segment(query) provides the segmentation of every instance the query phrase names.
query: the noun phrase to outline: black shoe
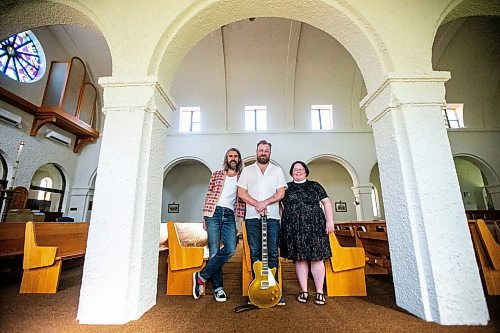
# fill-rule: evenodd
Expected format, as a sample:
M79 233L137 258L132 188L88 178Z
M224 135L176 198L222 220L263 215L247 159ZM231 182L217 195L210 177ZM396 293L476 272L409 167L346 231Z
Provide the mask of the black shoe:
M193 295L194 299L199 299L202 294L203 294L204 290L204 284L200 282L201 280L199 276L199 272L194 272L193 275Z
M227 300L227 296L223 289L220 289L214 293L214 297L216 301L221 302L225 302Z

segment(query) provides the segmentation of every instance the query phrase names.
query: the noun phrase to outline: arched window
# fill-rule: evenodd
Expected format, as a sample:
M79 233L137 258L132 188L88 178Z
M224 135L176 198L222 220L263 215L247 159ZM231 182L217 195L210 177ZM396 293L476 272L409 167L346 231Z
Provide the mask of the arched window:
M379 204L378 191L373 187L372 186L371 197L373 213L373 216L376 217L380 217L380 211Z
M40 185L38 185L42 188L48 188L46 189L52 188L53 181L52 180L50 177L45 177L40 181ZM44 200L49 201L50 199L50 195L51 193L46 191L40 190L39 191L37 199L40 200Z
M45 58L42 47L33 33L29 30L11 36L4 40L0 44L0 71L10 78L20 82L34 82L40 79L43 75L45 71Z

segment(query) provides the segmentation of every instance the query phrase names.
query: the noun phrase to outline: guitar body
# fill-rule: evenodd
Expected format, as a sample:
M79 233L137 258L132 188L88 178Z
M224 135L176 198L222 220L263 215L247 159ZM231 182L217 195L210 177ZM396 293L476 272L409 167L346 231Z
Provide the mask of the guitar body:
M253 269L255 277L251 284L250 284L248 292L249 298L252 303L260 308L269 308L275 306L279 301L281 299L282 293L280 286L276 281L274 276L276 272L276 268L268 269L263 269L263 264L260 260L253 263Z

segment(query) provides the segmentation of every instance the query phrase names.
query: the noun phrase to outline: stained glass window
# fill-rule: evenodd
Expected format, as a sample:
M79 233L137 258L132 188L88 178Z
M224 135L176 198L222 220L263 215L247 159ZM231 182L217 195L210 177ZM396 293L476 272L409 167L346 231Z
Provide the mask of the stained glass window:
M9 77L20 82L30 82L37 81L43 74L43 69L45 66L45 61L41 47L33 33L28 30L11 36L0 43L0 71Z

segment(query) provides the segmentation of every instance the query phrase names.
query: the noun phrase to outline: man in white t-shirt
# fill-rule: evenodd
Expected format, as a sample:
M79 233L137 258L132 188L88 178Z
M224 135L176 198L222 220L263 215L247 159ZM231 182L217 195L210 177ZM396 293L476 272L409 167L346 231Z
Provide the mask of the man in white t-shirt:
M253 164L244 168L238 181L238 195L246 204L246 216L245 221L247 237L252 265L256 261L262 261L262 216L267 216L267 247L269 268L278 268L279 259L278 256L278 244L280 228L280 223L279 202L284 196L287 185L284 173L282 169L270 163L271 149L271 144L265 140L258 141L256 153L257 161ZM282 299L278 305L284 305L284 299Z

